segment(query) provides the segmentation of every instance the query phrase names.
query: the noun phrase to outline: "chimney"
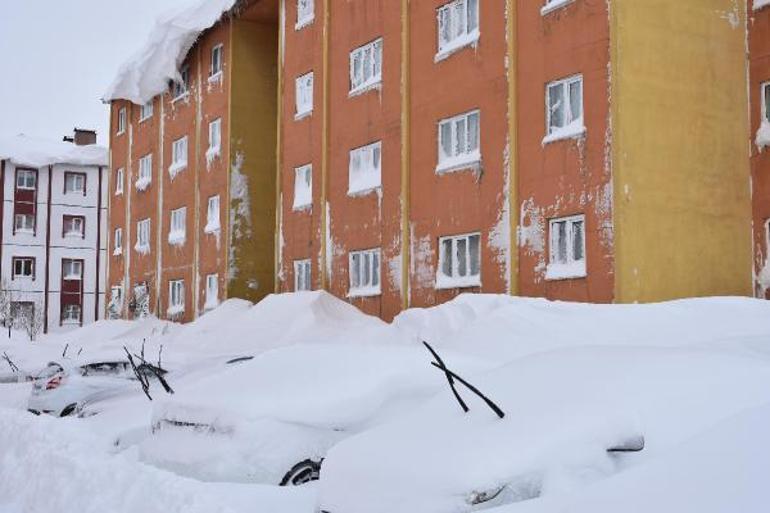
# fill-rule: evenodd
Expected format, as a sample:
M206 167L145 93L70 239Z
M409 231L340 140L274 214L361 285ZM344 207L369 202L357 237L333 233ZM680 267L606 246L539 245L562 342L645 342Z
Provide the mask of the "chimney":
M78 146L91 145L96 144L96 131L87 129L73 128L74 136L64 136L62 141L73 143Z

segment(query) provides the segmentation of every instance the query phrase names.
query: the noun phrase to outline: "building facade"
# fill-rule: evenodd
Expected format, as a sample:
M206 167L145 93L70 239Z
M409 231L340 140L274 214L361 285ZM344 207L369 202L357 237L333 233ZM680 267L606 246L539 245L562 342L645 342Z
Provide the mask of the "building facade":
M60 143L36 140L22 136L0 143L0 241L0 274L4 304L12 321L37 324L37 329L43 332L67 330L103 318L105 306L107 209L106 187L108 170L107 149L95 147L95 132L76 130L75 136Z

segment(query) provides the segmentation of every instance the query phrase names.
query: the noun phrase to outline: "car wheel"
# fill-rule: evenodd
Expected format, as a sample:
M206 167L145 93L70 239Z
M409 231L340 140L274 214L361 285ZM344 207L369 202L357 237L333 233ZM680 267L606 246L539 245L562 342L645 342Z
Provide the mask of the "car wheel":
M319 479L322 460L318 462L308 459L307 459L293 466L286 474L281 481L280 486L299 486Z
M66 417L70 415L75 412L77 405L78 404L70 404L63 409L60 414L60 417Z

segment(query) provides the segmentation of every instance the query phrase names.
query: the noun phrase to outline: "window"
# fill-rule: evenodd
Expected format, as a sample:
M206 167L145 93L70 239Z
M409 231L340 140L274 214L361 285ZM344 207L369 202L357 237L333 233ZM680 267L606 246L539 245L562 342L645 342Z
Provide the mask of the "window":
M543 142L544 144L554 141L567 138L573 138L583 134L585 130L583 119L583 87L582 76L575 76L562 80L552 82L547 86L546 101L547 134Z
M212 48L211 54L210 77L211 78L219 77L221 75L223 68L223 63L224 47L221 43Z
M139 253L145 254L149 252L150 248L150 219L145 219L137 222L137 241L135 246L135 250Z
M203 232L210 233L214 233L220 231L220 197L217 195L208 198L207 213L207 222Z
M382 63L382 39L378 39L354 50L350 54L350 94L356 94L365 91L373 87L377 86L381 83Z
M770 123L770 81L761 85L761 115L764 122Z
M62 261L62 278L65 280L71 280L78 281L82 280L83 264L82 260L64 259Z
M480 267L480 233L473 233L464 235L443 237L439 239L439 263L436 282L436 289L481 286Z
M124 188L123 181L124 183L124 176L125 172L123 167L116 170L115 181L115 195L122 195Z
M168 237L168 242L173 245L180 245L184 244L186 237L186 206L172 211L171 210L170 229Z
M123 232L122 228L116 228L114 231L114 246L113 255L117 256L122 254L123 250Z
M348 296L355 297L379 295L381 293L380 284L380 248L368 250L352 252L349 255L350 290Z
M152 180L152 153L140 158L139 165L139 175L135 184L137 191L143 191L149 186Z
M218 290L218 274L211 274L206 277L206 297L204 307L206 309L210 309L214 308L219 305Z
M122 306L123 298L123 286L111 286L111 300L110 304L119 310Z
M86 191L86 175L82 173L65 172L64 177L64 194L80 194L85 195Z
M300 119L310 114L313 109L313 85L314 75L312 71L299 77L295 81L295 100L296 108L295 119Z
M295 30L298 30L312 22L314 18L314 0L297 0L297 18L295 26Z
M16 188L20 190L36 190L37 172L33 170L23 169L18 169L16 176Z
M477 110L439 121L438 148L438 164L436 172L446 172L478 165L480 161L480 112Z
M545 0L545 5L541 9L541 15L544 15L548 13L566 5L570 3L575 0Z
M65 237L72 237L85 238L85 217L83 216L64 215L62 223L63 223L62 235Z
M139 121L141 122L150 118L153 116L153 101L152 99L140 107L140 117Z
M437 12L438 26L438 52L435 59L439 61L458 49L478 41L479 35L479 0L455 0L440 7Z
M299 210L304 209L312 206L312 164L308 164L295 168L295 181L293 210Z
M294 291L308 291L312 290L311 273L311 259L306 259L304 260L298 260L294 262Z
M209 123L209 147L206 153L207 158L209 161L221 153L221 118L216 119Z
M188 152L188 137L184 136L172 142L172 162L169 168L169 173L172 179L176 176L176 174L187 166Z
M68 304L62 306L62 324L80 324L81 320L81 306L76 304Z
M30 257L12 257L12 268L13 270L12 279L34 279L35 275L35 259Z
M586 277L585 238L585 215L579 215L549 220L550 259L545 278L551 280Z
M18 321L14 322L23 321L14 325L20 328L24 321L34 319L35 315L35 302L29 301L12 301L10 304L10 313L12 318Z
M125 107L121 107L118 112L117 129L117 135L120 135L124 133L126 129L127 112Z
M183 313L185 308L185 291L184 280L173 280L169 282L169 307L167 313L171 316Z
M348 195L353 195L368 192L381 186L381 142L378 142L352 150L349 156L349 184Z
M189 84L190 74L189 65L184 65L180 70L180 80L175 80L172 85L173 101L175 101L187 96L189 88Z
M35 216L32 214L16 214L14 217L14 232L24 232L33 233L35 230Z

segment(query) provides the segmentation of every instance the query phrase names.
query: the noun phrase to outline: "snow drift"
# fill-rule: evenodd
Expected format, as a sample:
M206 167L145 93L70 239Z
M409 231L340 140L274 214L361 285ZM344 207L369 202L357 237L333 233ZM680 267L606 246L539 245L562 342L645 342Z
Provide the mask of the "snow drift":
M7 159L17 165L30 166L36 168L57 164L63 164L93 166L108 166L108 152L106 148L94 145L79 146L72 143L52 141L44 139L29 137L22 134L15 137L0 138L0 160Z

